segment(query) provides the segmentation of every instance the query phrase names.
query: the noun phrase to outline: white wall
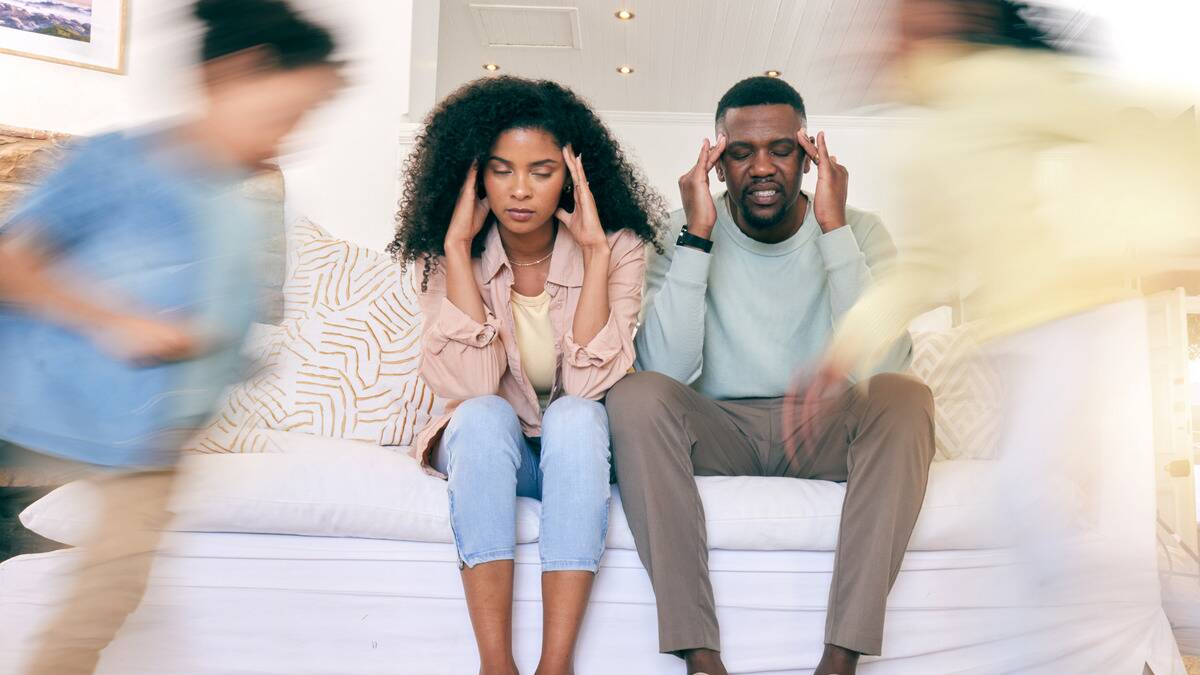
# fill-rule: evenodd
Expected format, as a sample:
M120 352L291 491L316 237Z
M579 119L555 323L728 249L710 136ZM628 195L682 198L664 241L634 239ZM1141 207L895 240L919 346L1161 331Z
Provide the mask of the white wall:
M314 6L314 13L336 29L345 47L344 54L352 63L347 72L351 82L340 98L313 118L307 128L297 133L296 148L306 148L284 158L281 163L288 181L289 207L296 213L304 214L333 234L365 246L380 249L391 241L398 195L396 177L399 170L400 138L409 103L413 14L413 0L359 0L335 3L330 0L309 0L306 4Z
M1110 60L1116 71L1140 85L1163 88L1192 102L1200 103L1200 42L1195 39L1196 26L1200 23L1200 4L1192 0L1142 0L1138 2L1124 2L1117 0L1106 0L1090 10L1105 21L1104 27L1114 52Z
M282 158L292 212L307 215L333 233L364 245L382 247L390 238L397 194L395 181L401 125L408 106L413 0L357 0L351 3L328 0L293 0L337 33L344 57L352 62L347 71L351 84L336 101L315 116L290 146L290 154ZM0 54L0 124L80 134L91 134L159 119L186 111L196 99L194 72L189 69L196 52L198 26L191 20L186 0L131 0L127 75L120 76Z

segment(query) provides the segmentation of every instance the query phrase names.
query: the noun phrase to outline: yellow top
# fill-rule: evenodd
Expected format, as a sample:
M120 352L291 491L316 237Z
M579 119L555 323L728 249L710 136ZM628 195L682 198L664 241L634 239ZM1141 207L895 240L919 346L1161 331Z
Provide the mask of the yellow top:
M902 210L914 235L902 241L896 265L845 315L831 346L831 358L861 374L877 361L913 317L941 304L962 302L964 319L974 322L981 340L997 337L1135 294L1137 276L1164 268L1170 260L1196 251L1195 238L1200 231L1200 156L1196 127L1158 118L1143 109L1144 102L1124 94L1062 55L1003 48L967 49L945 45L927 50L904 64L908 96L930 110L930 118L904 156L908 166L902 177L913 182Z
M557 357L553 327L549 313L550 295L544 290L538 297L529 297L513 292L511 298L516 340L524 374L533 387L543 409L547 404L554 384L557 368Z

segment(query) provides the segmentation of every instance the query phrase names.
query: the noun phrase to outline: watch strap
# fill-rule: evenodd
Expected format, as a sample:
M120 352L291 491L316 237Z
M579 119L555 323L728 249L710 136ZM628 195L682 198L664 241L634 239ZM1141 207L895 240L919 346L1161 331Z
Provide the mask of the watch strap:
M689 232L685 225L681 231L676 243L678 246L685 246L697 249L710 254L713 244L712 240L695 235Z

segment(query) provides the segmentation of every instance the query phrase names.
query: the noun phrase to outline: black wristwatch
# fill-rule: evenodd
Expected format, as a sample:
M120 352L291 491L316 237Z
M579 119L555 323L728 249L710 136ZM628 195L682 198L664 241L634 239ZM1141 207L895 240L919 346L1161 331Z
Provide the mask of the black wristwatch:
M677 245L691 247L710 254L713 244L712 240L701 237L690 233L685 225L682 229L679 237L677 240Z

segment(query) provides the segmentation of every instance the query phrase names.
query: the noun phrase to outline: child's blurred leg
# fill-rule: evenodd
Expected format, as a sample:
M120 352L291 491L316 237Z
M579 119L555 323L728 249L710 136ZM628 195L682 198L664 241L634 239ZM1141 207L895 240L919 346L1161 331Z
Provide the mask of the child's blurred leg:
M94 671L101 652L113 638L128 615L136 609L144 593L161 532L169 520L168 503L176 475L172 470L113 474L92 479L103 498L97 514L97 525L81 551L82 561L68 593L56 615L40 634L28 675L87 675Z

